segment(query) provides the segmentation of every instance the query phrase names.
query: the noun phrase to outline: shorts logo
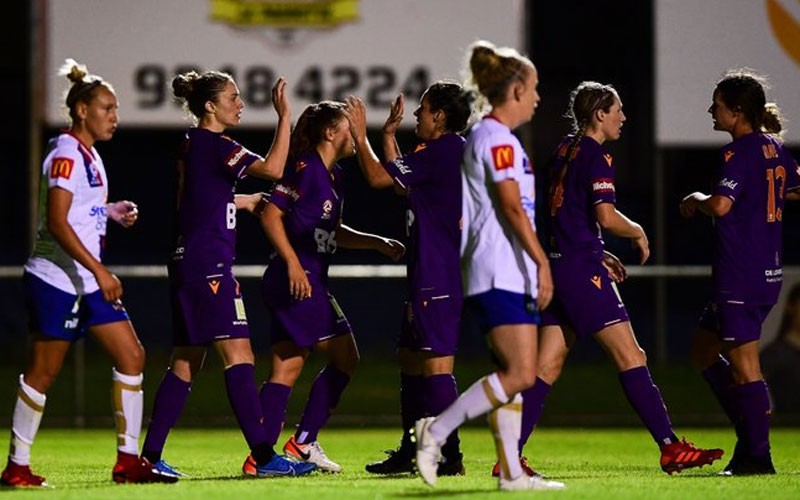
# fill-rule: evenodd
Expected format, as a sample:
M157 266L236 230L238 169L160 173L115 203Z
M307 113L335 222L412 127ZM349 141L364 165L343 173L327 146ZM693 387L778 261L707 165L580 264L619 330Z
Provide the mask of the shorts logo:
M69 158L55 158L52 160L50 177L53 179L59 178L70 179L74 164L73 160Z
M613 158L612 157L610 154L607 153L603 155L603 156L609 167L611 167Z
M724 160L726 164L735 154L734 151L729 150L724 152Z
M213 294L216 295L218 292L220 285L221 281L217 279L213 279L208 282L208 284Z
M495 170L503 170L514 167L514 148L510 145L499 145L491 148L493 162Z
M601 289L601 277L598 275L594 275L591 279L592 284L599 289Z
M79 319L78 318L74 318L72 319L66 320L64 324L64 329L69 330L76 329L78 326Z

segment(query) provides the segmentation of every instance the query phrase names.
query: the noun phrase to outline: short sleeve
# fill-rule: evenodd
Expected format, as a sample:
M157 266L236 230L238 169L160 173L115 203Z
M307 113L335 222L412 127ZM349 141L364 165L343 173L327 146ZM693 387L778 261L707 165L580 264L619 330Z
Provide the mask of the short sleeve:
M721 168L719 171L712 190L712 195L718 195L725 196L735 201L744 188L746 175L746 158L742 155L738 154L733 148L728 147L722 150L721 163Z
M222 162L235 178L242 178L245 174L245 170L256 161L264 158L252 152L229 137L222 135L219 142L219 149Z
M510 133L508 134L497 134L490 136L482 151L483 161L493 181L498 183L508 179L515 179L520 173L525 171L526 156L518 140Z
M417 146L413 152L404 155L392 161L383 164L384 168L397 184L404 188L407 188L425 182L430 174L432 161L434 155L432 150L427 143L422 143Z
M609 153L598 150L589 160L590 198L593 205L604 203L616 204L615 181L615 171L613 165L613 158Z
M76 189L76 180L79 174L76 170L83 168L83 159L81 155L77 150L71 151L66 148L61 148L54 153L43 167L43 174L48 178L48 188L58 187L74 193Z
M308 166L305 161L301 160L294 163L292 167L286 171L285 175L275 186L270 197L270 202L274 204L284 212L290 212L295 204L303 195L308 192L313 181L313 177L309 172Z

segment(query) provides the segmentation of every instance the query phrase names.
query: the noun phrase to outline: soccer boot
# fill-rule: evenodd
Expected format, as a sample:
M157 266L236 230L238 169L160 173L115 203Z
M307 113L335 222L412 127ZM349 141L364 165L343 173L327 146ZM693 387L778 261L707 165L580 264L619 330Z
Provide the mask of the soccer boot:
M145 458L122 452L118 452L117 461L112 471L112 479L117 483L174 483L178 481L179 477L175 475L169 474L156 470L154 466Z
M724 453L722 449L701 449L696 447L691 443L681 439L680 441L666 445L661 445L661 455L660 462L662 470L670 474L676 472L680 473L682 470L711 464L716 460L722 457Z
M520 465L523 471L530 477L536 477L541 479L545 479L545 477L529 465L525 456L520 456ZM500 467L499 462L496 462L492 470L492 477L500 477Z
M395 450L386 450L387 458L381 461L369 463L365 467L366 471L373 474L390 475L395 474L412 473L415 471L413 462L415 450L411 449L404 449L402 446Z
M328 458L318 441L314 441L306 444L298 444L294 435L284 445L283 450L287 457L294 459L299 462L311 463L315 464L320 471L330 473L338 473L342 471L342 467L338 464Z
M418 420L415 424L412 440L416 443L416 467L425 482L431 486L435 486L437 479L437 472L439 463L441 456L441 445L437 443L431 435L429 430L430 426L434 421L435 417L427 417Z
M164 474L171 475L181 478L189 477L187 475L168 463L162 458L153 464L153 468L160 473Z
M511 480L500 477L499 480L499 489L504 491L525 490L559 490L565 488L565 484L557 481L547 480L536 477L529 476L526 472L515 479Z
M460 453L451 457L443 456L442 460L439 463L437 469L437 476L461 476L465 475L465 469L463 463L463 455Z
M0 477L0 485L11 487L46 487L48 486L44 477L34 474L31 470L29 465L19 465L9 460L7 466Z
M290 476L299 476L306 475L312 472L316 469L316 465L311 463L297 462L292 461L283 456L275 454L267 463L262 466L258 466L253 456L249 454L242 466L243 475L250 477L267 477Z
M759 475L771 475L776 473L770 454L765 457L757 457L743 456L737 457L736 461L729 470L723 471L722 475L736 476Z

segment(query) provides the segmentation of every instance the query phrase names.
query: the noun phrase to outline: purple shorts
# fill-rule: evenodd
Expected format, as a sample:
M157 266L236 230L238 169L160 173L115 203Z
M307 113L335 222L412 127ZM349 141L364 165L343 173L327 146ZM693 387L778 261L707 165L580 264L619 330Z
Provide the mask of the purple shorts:
M722 341L731 342L741 344L760 339L762 325L774 305L761 305L718 303L709 302L700 316L699 327L716 333Z
M271 344L283 341L290 341L300 348L311 348L319 342L340 336L351 334L352 329L344 313L333 296L324 288L312 285L312 297L301 300L289 298L276 304L264 300L272 316L271 333Z
M39 332L46 337L62 340L75 341L85 336L89 328L99 325L130 320L121 301L112 304L104 300L101 290L81 296L65 292L29 273L24 273L24 289L31 331Z
M173 343L177 346L188 346L207 345L215 341L233 338L249 338L247 317L239 284L232 274L232 270L228 268L219 273L187 279L177 279L171 275L171 297L173 313Z
M572 329L578 338L591 336L612 325L630 320L616 286L605 268L591 256L566 256L551 260L555 291L553 300L547 309L542 312L542 326L564 326Z
M442 356L454 355L456 351L459 337L462 305L462 299L461 294L444 294L438 295L434 293L420 296L406 302L398 343L398 347L418 351L426 351Z

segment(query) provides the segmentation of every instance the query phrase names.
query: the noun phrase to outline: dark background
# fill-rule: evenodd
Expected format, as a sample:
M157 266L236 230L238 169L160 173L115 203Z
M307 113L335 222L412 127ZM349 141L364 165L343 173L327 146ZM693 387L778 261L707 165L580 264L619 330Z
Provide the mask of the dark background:
M608 145L617 166L618 208L643 225L651 236L652 262L671 265L710 264L710 221L702 216L689 222L678 217L678 201L691 190L707 190L717 153L714 148L657 148L654 142L654 104L653 7L650 1L629 0L612 2L569 1L528 3L528 53L539 70L541 103L533 123L520 131L526 140L534 162L544 162L561 135L567 132L570 124L563 118L570 90L586 78L612 84L618 89L628 118L620 140ZM96 145L108 167L112 199L132 199L140 205L140 222L128 232L109 223L108 264L164 264L171 248L175 152L184 130L127 127L123 125L112 141ZM29 251L28 233L29 95L30 33L23 28L30 25L27 2L10 2L4 6L0 87L5 109L0 148L5 158L0 168L0 231L0 266L23 265ZM403 280L334 280L333 289L357 331L363 351L391 355L404 292ZM348 201L345 221L355 228L403 238L403 218L400 200L390 192L369 190L353 161L344 161ZM171 341L166 279L127 279L125 300L140 336L147 348L166 349ZM682 278L666 280L669 305L667 358L684 361L690 332L708 291L707 279ZM23 345L26 331L19 279L1 279L0 284L0 345L8 355ZM623 285L622 292L643 347L649 350L653 345L654 279L636 278ZM253 217L239 218L238 257L239 264L263 264L266 240ZM258 279L244 280L247 303L257 349L265 348L268 319L259 299ZM666 234L660 242L653 241L656 224L655 165L660 160L664 168ZM244 128L229 131L234 138L256 152L266 152L273 130ZM800 239L793 233L798 207L789 207L786 212L785 264L797 265L800 254ZM354 251L340 251L334 263L389 263L381 257ZM481 355L483 341L467 322L462 351ZM637 258L627 242L608 237L607 246L632 265ZM603 357L598 349L589 343L574 354L579 360ZM402 149L414 147L414 135L407 131L398 136ZM249 180L240 185L242 193L266 188L261 182ZM57 131L43 130L43 141Z

